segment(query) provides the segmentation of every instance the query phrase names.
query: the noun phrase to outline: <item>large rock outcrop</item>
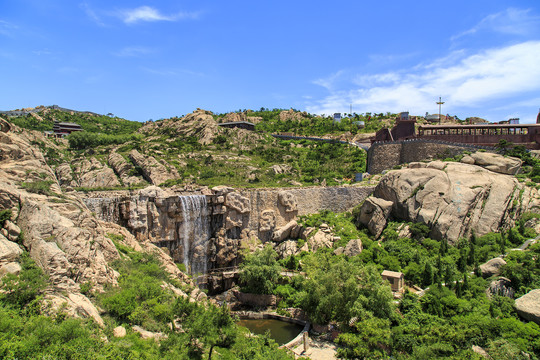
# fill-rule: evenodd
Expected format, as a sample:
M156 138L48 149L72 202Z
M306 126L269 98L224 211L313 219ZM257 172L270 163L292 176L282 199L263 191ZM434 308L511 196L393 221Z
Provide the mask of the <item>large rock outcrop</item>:
M513 157L505 157L498 154L491 153L485 152L477 152L470 155L465 155L461 160L461 162L481 166L491 171L503 174L514 175L518 173L521 168L522 162L520 159Z
M506 265L506 261L501 258L494 258L479 266L483 277L490 277L494 275L499 275L502 267Z
M133 165L126 160L123 156L113 151L108 158L108 163L112 168L117 175L121 178L124 185L134 185L140 183L144 181L143 179L132 175L134 169Z
M17 274L21 271L21 267L18 262L19 261L19 257L22 253L21 248L15 243L9 240L0 234L0 278L6 274L10 273Z
M360 209L360 214L358 220L361 224L365 225L369 230L375 237L379 237L383 230L386 225L387 220L391 212L393 203L390 201L375 197L368 197L362 205Z
M79 185L78 179L84 178L81 184L91 187L116 185L113 183L99 183L102 179L84 181L85 176L99 177L106 172L119 184L116 176L108 166L94 159L64 163L58 167L56 173L50 168L38 146L55 149L56 144L43 137L41 133L22 130L0 118L0 209L12 209L11 219L16 219L16 224L8 220L0 231L0 277L8 273L17 273L21 271L20 256L25 249L36 263L48 276L48 284L42 304L42 313L54 315L58 310L69 315L92 318L100 325L104 324L97 309L87 297L80 292L80 284L92 283L92 291L101 291L106 284L115 285L119 275L109 264L120 256L108 234L119 235L117 241L138 251L151 252L155 254L165 270L189 288L194 288L193 284L165 252L143 237L140 242L122 226L98 220L82 201L77 193L68 191L64 193L59 185L58 177L62 178L61 183L68 186ZM193 301L204 299L206 294L195 288L188 295L177 289L181 296L189 297ZM165 197L163 191L156 187L141 191L142 195L148 197ZM174 209L166 209L174 214Z
M540 289L535 289L515 300L515 308L518 314L525 319L530 321L534 321L535 323L540 324Z
M117 177L112 169L98 161L95 157L75 162L73 165L75 172L78 176L78 180L79 186L87 188L98 188L117 187L121 185Z
M159 185L163 183L168 180L175 179L179 178L179 174L174 166L166 167L152 156L144 156L136 150L134 148L129 154L130 159L134 164L142 169L143 175L145 179L154 185Z
M115 284L119 274L107 264L120 256L114 245L100 230L96 221L94 221L94 228L87 227L83 228L79 227L71 220L44 204L28 200L23 203L18 222L25 234L24 245L29 251L31 256L36 262L48 275L53 285L61 290L78 291L78 283L89 282L99 287L107 283Z
M398 220L426 223L432 228L430 236L437 239L447 238L451 243L455 243L460 237L467 237L473 229L477 235L483 235L489 232L495 232L512 225L517 217L523 212L538 207L538 192L534 189L525 186L512 176L499 174L479 166L461 163L435 161L428 163L410 163L408 167L385 174L373 193L374 197L392 203L391 217Z

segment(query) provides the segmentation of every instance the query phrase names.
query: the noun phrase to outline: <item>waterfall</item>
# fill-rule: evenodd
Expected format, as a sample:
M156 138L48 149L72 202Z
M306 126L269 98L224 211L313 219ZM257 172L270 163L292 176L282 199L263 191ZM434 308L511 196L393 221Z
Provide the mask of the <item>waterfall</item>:
M202 195L188 195L179 197L183 215L183 221L178 229L179 241L183 248L183 263L190 274L205 274L207 270L207 262L208 242L210 235L210 227L206 196Z

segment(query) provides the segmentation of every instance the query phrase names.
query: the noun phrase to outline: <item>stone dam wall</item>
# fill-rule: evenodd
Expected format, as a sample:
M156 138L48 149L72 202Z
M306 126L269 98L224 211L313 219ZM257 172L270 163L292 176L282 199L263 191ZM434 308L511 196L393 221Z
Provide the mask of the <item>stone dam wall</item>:
M420 139L414 139L401 141L378 143L374 143L368 151L367 158L367 172L371 174L378 174L387 169L391 169L395 166L407 163L434 159L439 158L453 157L467 151L474 152L480 149L484 149L489 152L496 152L495 148L491 147L454 143L434 140Z
M341 212L348 211L364 201L374 190L374 186L349 186L345 187L324 187L302 188L267 189L245 190L240 190L239 193L250 201L250 215L247 227L251 230L258 230L264 214L273 211L276 219L275 227L279 228L299 216L317 213L322 210L329 210L335 212Z
M167 192L157 187L150 187L134 193L101 194L97 197L89 197L84 200L89 209L100 219L118 224L126 228L140 240L148 240L163 248L167 248L176 262L186 264L186 270L197 274L196 269L208 269L223 268L238 265L238 256L242 245L258 241L266 242L272 240L282 227L299 216L315 213L324 210L339 212L350 210L365 200L374 190L374 186L352 186L264 189L235 189L224 186L219 186L200 194L179 194ZM191 208L186 207L187 198L194 197L206 199L206 206L204 210L202 205ZM189 230L201 227L195 222L203 222L208 228L208 235L203 238L193 234L204 231ZM204 216L204 220L197 217Z

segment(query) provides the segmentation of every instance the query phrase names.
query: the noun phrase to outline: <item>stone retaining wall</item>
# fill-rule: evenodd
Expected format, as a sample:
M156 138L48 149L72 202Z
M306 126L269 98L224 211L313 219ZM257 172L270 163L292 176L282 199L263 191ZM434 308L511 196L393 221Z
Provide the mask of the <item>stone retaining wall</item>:
M453 157L467 151L475 152L480 149L484 149L489 152L496 152L496 148L484 146L478 146L470 144L461 144L435 140L418 139L379 143L374 143L368 151L367 160L367 172L371 174L377 174L401 164L426 160L431 160L438 157Z
M369 196L373 193L375 186L338 186L339 187L293 188L259 189L240 190L241 195L250 200L250 216L248 226L250 230L258 231L261 220L261 215L266 211L274 211L276 222L275 224L276 228L280 228L298 216L313 214L323 210L329 210L335 212L341 212L350 210L361 203ZM283 206L280 199L280 194L286 193L290 195L292 207L296 202L295 211L290 207Z
M232 313L240 319L274 319L303 326L304 326L303 330L293 339L287 343L280 346L280 348L284 348L291 349L301 344L303 340L304 333L309 332L311 326L310 322L299 319L288 317L282 316L274 313L260 312L247 312L244 311Z

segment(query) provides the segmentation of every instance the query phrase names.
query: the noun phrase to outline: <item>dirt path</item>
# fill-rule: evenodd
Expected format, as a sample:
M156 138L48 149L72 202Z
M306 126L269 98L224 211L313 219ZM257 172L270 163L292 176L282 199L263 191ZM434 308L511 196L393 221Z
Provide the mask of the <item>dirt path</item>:
M298 346L292 350L297 357L302 356L306 356L313 360L331 360L336 359L337 347L333 342L325 341L321 341L311 338L309 340L309 347L307 352L303 353L303 345Z

